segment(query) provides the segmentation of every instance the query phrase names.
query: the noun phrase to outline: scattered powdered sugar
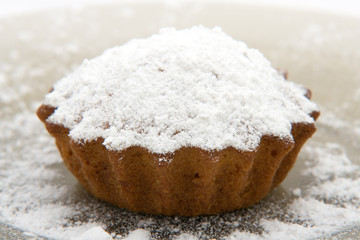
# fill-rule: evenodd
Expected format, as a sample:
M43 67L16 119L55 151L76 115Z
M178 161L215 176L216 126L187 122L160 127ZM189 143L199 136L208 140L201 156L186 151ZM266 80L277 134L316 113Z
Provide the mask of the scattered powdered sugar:
M73 240L111 240L113 239L110 234L105 231L104 230L102 227L98 226L96 227L94 227L88 230L79 236L80 237L73 238ZM140 239L142 238L137 238Z
M259 51L247 47L244 43L233 39L224 33L218 28L210 29L200 26L178 31L172 28L161 29L159 34L146 39L135 39L120 47L115 47L106 51L100 56L91 60L85 60L77 70L54 85L54 91L47 95L44 103L57 108L55 112L48 120L54 123L61 124L69 128L71 137L76 140L91 140L102 137L107 148L114 150L121 150L133 145L142 146L154 152L161 153L171 152L183 146L194 146L209 150L222 149L231 146L241 150L252 150L256 148L262 136L266 134L291 139L291 124L298 122L314 122L308 114L317 109L316 105L304 97L305 89L285 80L271 65Z
M62 163L55 148L47 143L51 140L32 112L24 110L22 113L15 115L12 119L0 121L0 132L6 132L0 136L0 200L1 204L0 211L0 222L4 222L15 225L20 228L53 238L69 239L90 227L92 224L82 224L82 226L69 226L65 232L63 227L69 224L68 218L73 215L74 211L74 207L66 203L66 196L71 190L70 186L64 182L64 173L59 170L58 165Z
M128 236L124 239L127 240L135 240L146 239L150 239L150 232L146 230L142 229L137 229L135 230L130 232Z
M126 211L97 200L83 190L65 168L50 136L46 133L42 125L33 112L24 111L15 115L13 119L0 121L0 132L6 130L6 135L1 135L0 156L0 220L24 230L43 236L56 239L114 239L162 239L166 238L177 239L283 239L291 235L295 239L304 239L325 236L340 230L360 224L360 167L352 162L341 143L312 142L304 147L299 161L305 161L305 167L302 173L302 184L294 189L291 197L273 193L268 197L253 207L219 215L190 218L155 216L139 214ZM320 135L322 130L320 125Z

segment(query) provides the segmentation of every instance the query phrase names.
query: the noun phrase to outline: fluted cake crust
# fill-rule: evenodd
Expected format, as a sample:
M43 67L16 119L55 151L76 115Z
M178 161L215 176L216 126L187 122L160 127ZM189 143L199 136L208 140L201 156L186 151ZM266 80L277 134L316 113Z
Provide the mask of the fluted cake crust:
M134 146L121 151L109 151L103 144L103 139L99 138L94 141L81 142L72 140L69 136L69 130L61 125L51 123L45 120L56 110L52 106L41 105L37 111L37 115L45 125L49 133L55 138L56 144L67 167L85 188L96 197L123 208L138 212L156 214L190 216L215 214L250 206L264 198L271 190L282 182L295 162L300 149L305 142L317 130L314 123L293 123L291 132L294 141L273 136L263 136L257 149L253 151L240 151L232 147L221 150L209 151L194 147L183 147L170 154L159 154L153 153L142 147ZM311 116L316 120L320 112L312 112ZM161 161L164 157L171 161Z

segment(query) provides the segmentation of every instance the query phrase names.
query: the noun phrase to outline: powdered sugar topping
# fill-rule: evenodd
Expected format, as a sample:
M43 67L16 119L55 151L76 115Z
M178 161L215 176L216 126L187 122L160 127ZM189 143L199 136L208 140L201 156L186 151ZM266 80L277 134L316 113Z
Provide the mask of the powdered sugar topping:
M291 124L298 122L312 123L313 119L308 114L317 109L316 105L304 96L304 88L286 80L278 73L258 50L248 48L244 43L233 39L218 28L210 29L200 26L178 31L172 28L164 28L157 34L145 39L132 40L124 45L107 50L100 56L91 60L86 60L75 72L56 83L53 91L46 96L44 103L57 109L47 120L53 123L61 124L70 129L70 136L76 140L93 140L100 137L104 138L104 145L111 150L121 150L130 146L139 145L159 154L171 152L183 146L194 146L209 150L220 149L232 146L240 150L251 150L257 147L262 136L267 134L291 139Z

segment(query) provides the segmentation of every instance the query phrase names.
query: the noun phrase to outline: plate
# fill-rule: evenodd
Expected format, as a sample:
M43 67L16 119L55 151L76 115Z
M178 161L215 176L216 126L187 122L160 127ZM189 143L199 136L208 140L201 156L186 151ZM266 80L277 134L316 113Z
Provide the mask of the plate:
M359 238L360 226L360 110L360 19L289 9L245 5L233 3L193 3L173 4L167 3L137 3L96 5L75 9L62 9L36 12L0 19L0 122L0 200L2 204L0 208L0 226L5 237L14 236L26 238L37 237L64 239L79 236L99 226L116 238L121 239L131 234L141 236L150 236L155 239L174 238L226 239L259 238L277 239L290 236L295 238L350 239ZM180 29L200 24L210 27L218 26L234 38L246 42L248 46L262 51L275 67L288 71L290 80L312 89L313 100L320 105L321 115L317 124L318 130L312 139L307 142L288 178L264 200L250 208L220 215L191 218L152 216L122 210L98 200L89 195L66 170L53 143L34 113L53 83L70 72L86 58L96 57L109 47L122 44L131 39L150 36L162 27L172 26Z

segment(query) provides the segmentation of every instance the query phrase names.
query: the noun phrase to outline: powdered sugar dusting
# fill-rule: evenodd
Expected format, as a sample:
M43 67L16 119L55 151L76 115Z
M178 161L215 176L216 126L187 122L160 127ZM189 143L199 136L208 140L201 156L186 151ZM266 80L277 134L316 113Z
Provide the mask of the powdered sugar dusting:
M145 240L150 239L150 232L143 229L139 229L135 230L129 233L129 235L124 239L127 240L138 240L143 239Z
M88 230L82 234L81 235L81 236L71 239L74 240L111 240L113 239L110 234L103 230L105 229L101 228L103 227L97 226Z
M13 119L0 122L0 131L7 129L7 133L1 141L7 141L8 145L1 145L0 167L0 194L0 219L23 229L55 239L90 239L91 235L102 239L125 239L161 239L169 237L175 239L207 239L211 238L222 239L282 239L286 236L293 236L299 239L304 239L327 235L342 229L359 224L360 208L360 167L352 163L343 146L338 143L313 143L305 147L301 157L306 163L303 172L301 187L294 189L295 194L289 200L289 195L277 198L272 194L254 207L220 215L194 218L184 218L155 216L132 213L97 201L79 189L74 189L75 179L69 180L55 146L48 144L51 140L34 114L25 111L16 115ZM22 126L21 131L18 126Z
M253 234L246 232L235 231L230 237L230 239L287 239L290 235L295 239L313 239L317 236L323 236L334 232L338 229L345 229L349 227L360 223L360 192L359 185L360 175L359 166L353 164L347 156L342 146L336 143L326 143L325 145L317 146L308 146L304 149L307 156L307 167L303 172L304 178L311 179L310 183L303 185L303 190L298 188L294 189L294 200L286 206L286 216L295 216L295 219L288 221L282 221L277 218L273 219L265 218L260 219L260 224L264 230L261 235Z
M307 115L318 108L304 96L304 88L287 81L277 72L259 51L247 47L244 43L232 39L218 28L208 29L200 26L178 31L171 28L162 29L158 34L146 39L133 40L122 46L109 49L101 56L84 62L75 72L55 84L54 91L46 95L45 104L58 108L48 120L54 123L62 124L70 129L70 136L76 140L91 140L102 137L107 148L114 150L120 150L135 145L142 146L154 152L161 153L171 152L183 146L194 146L209 150L226 148L232 146L240 150L251 150L256 148L264 134L290 138L291 123L302 122L312 123L313 119Z

